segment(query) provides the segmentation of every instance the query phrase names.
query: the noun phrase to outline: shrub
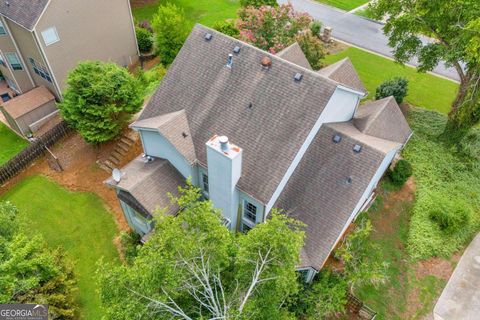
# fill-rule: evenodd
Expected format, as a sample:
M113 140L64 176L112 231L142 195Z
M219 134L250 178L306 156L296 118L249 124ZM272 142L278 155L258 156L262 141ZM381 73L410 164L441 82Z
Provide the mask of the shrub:
M128 232L122 232L120 235L120 241L124 257L127 264L131 265L138 254L139 246L140 246L140 242L141 236L136 233L132 231Z
M394 185L398 187L402 186L408 179L413 173L411 164L406 160L402 159L400 159L395 166L393 170L388 170L388 175Z
M96 61L86 61L81 63L67 75L67 87L64 93L64 99L58 106L65 121L79 132L87 143L100 143L108 141L116 137L122 130L134 114L140 111L143 101L143 93L138 81L125 69L113 63L107 63Z
M153 29L149 21L148 20L144 20L138 23L138 25L139 28L145 29L151 33L153 33Z
M229 20L224 20L218 21L213 25L213 29L214 29L222 33L230 36L235 38L239 36L240 31L236 28L234 20L228 19Z
M243 7L249 7L249 6L253 7L258 8L262 6L271 6L273 7L278 5L276 0L240 0L240 5Z
M153 28L156 34L157 44L157 51L163 64L168 65L173 61L178 53L187 37L190 30L190 26L185 17L183 9L182 9L171 3L169 3L160 6L157 13L153 16Z
M465 202L457 198L439 197L438 196L432 204L429 211L429 216L431 220L437 223L441 230L449 234L454 234L469 224L472 215L471 208Z
M316 20L314 20L310 25L310 30L314 36L319 37L320 37L322 24L320 21Z
M151 33L147 30L142 28L136 28L136 34L139 51L142 53L145 53L150 52L153 46L153 37Z
M163 65L160 64L147 71L145 71L139 67L136 73L137 74L137 78L141 85L144 90L144 95L147 96L153 93L158 86L165 75L167 71Z
M382 99L393 95L395 99L398 104L402 103L404 99L408 92L408 80L404 78L399 77L395 77L395 78L388 80L384 82L378 87L377 87L375 96L376 100Z
M323 64L321 60L325 57L325 52L323 44L319 38L313 35L311 31L306 31L301 34L296 38L299 44L309 63L314 70L318 70L322 68Z

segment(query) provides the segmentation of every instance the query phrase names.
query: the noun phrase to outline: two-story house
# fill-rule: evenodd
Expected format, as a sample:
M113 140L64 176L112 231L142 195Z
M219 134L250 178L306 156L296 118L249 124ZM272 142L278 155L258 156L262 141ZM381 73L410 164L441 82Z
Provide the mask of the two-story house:
M0 85L2 98L6 100L11 99L15 95L23 94L37 87L45 87L55 96L57 100L61 100L68 72L81 61L88 60L112 61L124 66L129 65L138 60L138 52L133 21L129 1L124 0L0 0L0 70L9 87Z
M142 235L147 235L153 229L152 216L156 208L168 208L167 213L175 215L177 208L170 206L167 191L176 194L177 186L185 184L185 179L190 178L223 214L226 226L233 231L247 231L267 219L272 208L276 207L307 224L306 237L298 269L304 272L308 281L320 270L333 249L355 217L368 204L374 190L385 171L411 135L411 130L394 99L388 98L359 106L359 102L367 93L348 58L317 72L312 71L299 46L295 43L276 56L197 24L188 38L153 97L137 121L130 126L140 133L144 153L120 170L121 174L106 180L107 185L115 188L126 218L132 229Z

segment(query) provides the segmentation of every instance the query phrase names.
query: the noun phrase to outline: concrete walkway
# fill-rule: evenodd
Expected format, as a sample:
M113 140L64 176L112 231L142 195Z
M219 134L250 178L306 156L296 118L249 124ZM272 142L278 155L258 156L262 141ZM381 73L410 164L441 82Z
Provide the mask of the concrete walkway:
M443 292L438 301L434 309L434 320L476 320L480 319L480 235L479 233L470 244L463 255Z
M322 22L324 26L329 26L333 28L333 37L342 41L373 52L389 58L393 58L391 49L388 45L388 38L384 35L382 30L383 24L366 19L339 9L310 0L276 0L281 4L292 3L295 10L308 13L316 19ZM446 68L444 64L440 63L433 71L432 73L457 81L459 80L457 72L452 68ZM408 63L413 66L417 66L418 62L415 58ZM426 42L428 38L422 39Z

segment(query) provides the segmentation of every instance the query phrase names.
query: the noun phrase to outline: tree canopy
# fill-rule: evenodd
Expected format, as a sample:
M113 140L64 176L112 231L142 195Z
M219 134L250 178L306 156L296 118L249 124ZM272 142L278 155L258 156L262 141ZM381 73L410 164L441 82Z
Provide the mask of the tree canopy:
M299 223L275 211L268 221L258 225L246 234L233 234L222 224L220 212L212 206L211 201L201 201L199 190L190 185L185 188L180 188L180 196L172 201L181 208L176 218L159 212L154 232L145 245L139 249L138 255L131 264L118 267L102 263L99 270L102 303L109 319L131 319L133 315L141 314L146 319L177 317L181 319L212 319L217 318L228 319L248 317L258 319L280 319L288 316L288 312L281 305L291 295L296 293L298 289L295 267L299 260L299 251L303 243L304 234Z
M478 92L480 88L480 53L479 49L480 25L480 2L476 0L380 0L372 2L371 7L373 13L377 18L388 17L384 29L385 34L389 37L389 45L393 47L395 59L404 64L413 57L418 57L419 64L418 71L430 71L441 61L445 61L448 66L453 66L459 75L460 81L460 87L456 98L452 105L447 128L450 132L460 132L459 137L463 136L469 129L480 121L480 105Z
M137 80L125 69L113 63L108 63L97 61L86 61L80 63L69 74L67 78L67 87L64 95L64 99L59 105L63 117L67 123L77 130L87 143L100 143L108 141L118 136L133 115L139 111L143 103L143 92Z

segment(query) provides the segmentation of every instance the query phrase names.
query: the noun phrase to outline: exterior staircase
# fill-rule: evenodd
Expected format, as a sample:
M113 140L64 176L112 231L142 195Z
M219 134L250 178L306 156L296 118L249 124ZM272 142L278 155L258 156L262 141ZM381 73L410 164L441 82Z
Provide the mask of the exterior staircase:
M130 137L126 134L122 134L122 136L118 140L116 145L114 149L108 158L104 161L96 161L100 168L110 173L111 173L114 168L118 168L123 159L134 145L136 141L134 137Z

